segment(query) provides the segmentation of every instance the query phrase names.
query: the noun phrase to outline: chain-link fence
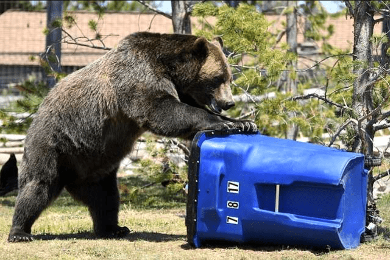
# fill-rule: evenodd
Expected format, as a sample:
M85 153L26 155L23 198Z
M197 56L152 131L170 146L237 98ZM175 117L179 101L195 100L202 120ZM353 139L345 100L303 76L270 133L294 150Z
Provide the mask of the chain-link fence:
M50 34L54 31L47 25L48 13L48 6L53 2L47 1L0 1L0 87L2 94L1 107L5 106L7 100L11 100L19 94L18 85L31 78L38 81L47 81L47 75L41 65L41 59L48 50L45 32ZM120 39L131 33L139 31L145 31L169 33L173 32L171 20L163 16L145 12L123 12L105 11L101 17L96 11L75 11L63 10L62 15L63 20L60 39L61 43L60 67L59 72L70 73L85 66L98 58L117 44ZM64 1L56 1L62 4Z

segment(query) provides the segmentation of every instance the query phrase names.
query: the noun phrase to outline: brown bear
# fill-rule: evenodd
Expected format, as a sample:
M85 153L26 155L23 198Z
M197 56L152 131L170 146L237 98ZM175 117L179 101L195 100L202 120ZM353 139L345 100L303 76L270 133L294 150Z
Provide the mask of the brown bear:
M75 198L87 205L91 215L95 234L100 237L123 237L129 233L129 228L118 226L119 195L117 187L117 172L120 162L131 150L134 142L146 130L161 136L191 138L200 130L211 129L219 130L237 128L247 131L256 131L256 125L250 121L240 121L221 116L221 111L228 109L234 105L230 88L232 77L227 61L222 51L222 39L211 41L191 35L163 34L140 32L129 35L119 42L118 46L94 62L62 79L49 93L41 105L27 133L24 154L19 175L19 191L8 241L13 242L32 240L31 227L40 214L59 194L64 187Z

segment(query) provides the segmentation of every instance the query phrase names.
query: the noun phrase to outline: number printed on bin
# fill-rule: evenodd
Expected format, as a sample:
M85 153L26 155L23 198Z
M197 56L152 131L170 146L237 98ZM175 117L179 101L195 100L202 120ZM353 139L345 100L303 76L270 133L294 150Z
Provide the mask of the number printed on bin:
M227 208L235 209L239 209L239 202L235 201L227 201Z
M239 182L228 181L227 184L227 192L232 193L239 193Z
M238 219L237 217L227 216L226 221L227 224L233 224L237 225L238 223Z

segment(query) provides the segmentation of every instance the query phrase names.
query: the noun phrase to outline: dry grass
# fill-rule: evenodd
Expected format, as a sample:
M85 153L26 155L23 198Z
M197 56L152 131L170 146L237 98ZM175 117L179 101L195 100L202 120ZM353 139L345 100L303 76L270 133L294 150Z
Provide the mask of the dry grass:
M387 239L390 235L390 223L384 222L381 227L381 233L379 239L373 242L363 244L354 250L326 251L316 251L309 248L298 248L282 246L236 245L218 244L199 249L192 249L186 241L185 212L185 205L179 202L177 207L172 207L170 202L161 202L157 205L137 207L124 200L120 215L120 224L131 228L134 232L124 239L118 240L110 240L96 239L91 232L92 223L86 208L76 203L65 193L47 210L43 214L33 226L33 234L37 235L36 240L30 243L10 243L6 241L10 226L15 198L15 193L0 199L0 259L143 259L371 259L390 260L390 243ZM388 195L380 200L378 204L380 208L382 217L386 220L390 220L390 196Z

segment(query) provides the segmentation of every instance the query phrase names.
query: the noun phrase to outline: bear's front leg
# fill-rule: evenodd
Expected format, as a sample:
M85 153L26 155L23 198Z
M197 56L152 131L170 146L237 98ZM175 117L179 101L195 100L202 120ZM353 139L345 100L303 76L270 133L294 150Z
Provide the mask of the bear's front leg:
M228 118L227 117L214 114L204 109L191 106L181 102L174 98L168 98L162 100L154 105L153 109L148 114L145 127L155 134L171 137L181 137L190 139L198 132L204 130L219 130L238 129L249 132L257 132L257 126L252 121L246 120L242 121Z

